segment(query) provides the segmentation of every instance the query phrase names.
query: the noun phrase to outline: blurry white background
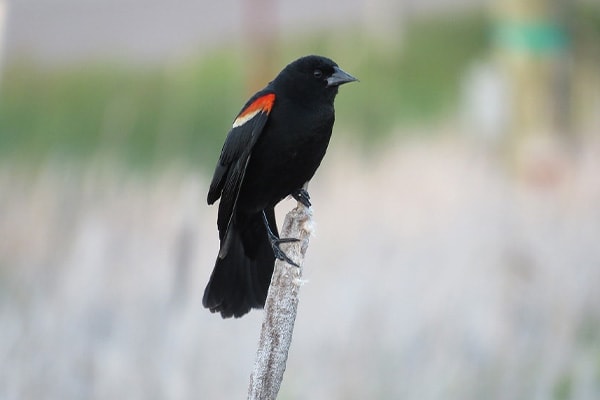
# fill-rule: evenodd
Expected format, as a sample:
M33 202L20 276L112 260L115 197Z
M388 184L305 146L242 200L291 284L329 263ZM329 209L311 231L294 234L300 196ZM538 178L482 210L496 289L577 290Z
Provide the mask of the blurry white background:
M430 71L429 52L414 75L407 60L380 70L381 54L409 53L412 35L403 32L417 18L433 16L442 22L485 5L478 1L302 2L263 0L275 19L271 28L280 42L279 58L304 34L333 36L329 45L313 37L293 51L331 51L339 63L362 80L356 87L344 87L337 98L338 119L330 151L310 187L317 227L307 254L297 322L280 399L600 399L600 203L600 143L598 139L598 73L594 59L571 58L572 90L557 97L572 99L573 118L567 131L545 131L552 115L528 106L544 100L545 74L559 57L539 57L493 48L454 75L447 65L464 47L450 45L439 70ZM158 156L177 139L197 152L217 156L228 125L246 98L243 82L233 93L233 106L221 102L232 90L210 91L206 84L221 77L242 82L230 66L203 70L202 80L168 65L217 58L220 51L246 50L245 2L22 0L8 3L3 80L0 84L0 235L0 399L228 399L245 397L263 314L257 310L238 320L224 320L202 308L201 297L217 254L216 207L206 207L205 198L212 165L191 166L176 158L142 172L98 151L107 141L116 140L117 148L147 148L132 132L139 124L142 135L160 125L163 132L154 148ZM378 119L403 114L400 103L379 114L367 107L381 99L394 99L396 79L418 109L429 106L427 94L411 83L434 80L432 94L445 97L445 83L457 75L453 113L419 123L393 121L391 129L377 126ZM108 86L106 60L132 66L143 78L146 65L168 66L129 91L138 74L115 82L124 89L108 101L89 102L91 109L101 108L101 129L87 108L87 92L100 93ZM203 112L198 99L216 104L221 128L212 130L175 112L190 105L193 114ZM158 102L157 120L142 118L146 100ZM56 139L81 120L87 130L75 131L65 145ZM152 92L154 77L176 80L167 90ZM262 62L241 51L234 57L249 68ZM192 139L215 135L214 142L182 141L189 121ZM345 35L346 29L356 25L371 43ZM296 203L287 200L278 207L279 222ZM354 124L351 113L364 109L365 128ZM90 155L84 143L95 143L95 131L104 132ZM420 38L435 34L436 24L416 33ZM524 1L526 13L546 2ZM278 58L269 62L275 71L283 67ZM497 9L520 2L503 0Z

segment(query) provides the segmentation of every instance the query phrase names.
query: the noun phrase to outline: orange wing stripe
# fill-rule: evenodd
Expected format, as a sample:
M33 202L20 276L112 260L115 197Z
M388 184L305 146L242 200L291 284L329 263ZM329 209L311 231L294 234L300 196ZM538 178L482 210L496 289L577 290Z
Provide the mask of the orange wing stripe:
M275 94L267 94L258 98L239 114L233 124L233 128L235 128L243 125L247 122L254 118L254 116L261 112L269 114L271 110L275 100Z
M271 110L275 100L275 94L271 93L265 95L258 98L245 109L238 117L243 117L258 111L262 111L268 114Z

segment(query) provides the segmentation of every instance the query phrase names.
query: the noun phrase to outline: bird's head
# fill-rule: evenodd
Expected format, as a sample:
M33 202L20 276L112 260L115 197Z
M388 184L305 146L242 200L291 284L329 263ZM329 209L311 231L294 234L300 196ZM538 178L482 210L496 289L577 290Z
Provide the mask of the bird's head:
M321 98L333 101L340 85L358 80L343 70L332 60L325 57L314 55L310 55L298 59L286 66L275 79L273 84L279 86L283 90L291 97L310 98Z

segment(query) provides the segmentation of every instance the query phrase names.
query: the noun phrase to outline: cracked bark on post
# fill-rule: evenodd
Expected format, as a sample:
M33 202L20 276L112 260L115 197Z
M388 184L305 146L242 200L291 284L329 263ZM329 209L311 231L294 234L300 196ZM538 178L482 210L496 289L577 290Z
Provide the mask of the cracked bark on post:
M300 241L282 245L283 249L289 258L299 265L299 268L277 259L264 309L264 316L254 369L250 378L248 393L248 400L269 400L276 399L284 375L289 348L291 343L299 298L303 263L312 230L312 209L299 205L287 214L280 234L280 238L298 238Z

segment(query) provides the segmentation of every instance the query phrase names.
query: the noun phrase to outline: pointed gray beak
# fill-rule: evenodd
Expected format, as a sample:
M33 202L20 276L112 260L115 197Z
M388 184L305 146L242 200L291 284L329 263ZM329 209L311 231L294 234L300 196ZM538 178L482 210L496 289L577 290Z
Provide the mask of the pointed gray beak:
M335 65L334 69L334 73L327 79L327 87L337 86L354 81L359 81L357 79L341 69Z

